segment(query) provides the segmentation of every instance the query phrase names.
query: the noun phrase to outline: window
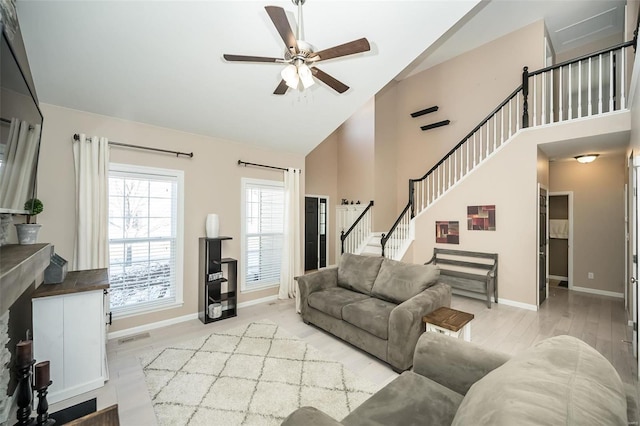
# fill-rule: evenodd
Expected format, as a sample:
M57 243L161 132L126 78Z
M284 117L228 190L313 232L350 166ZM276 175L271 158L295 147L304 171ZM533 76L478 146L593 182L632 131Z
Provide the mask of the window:
M244 292L279 285L283 242L284 224L284 190L282 182L250 179L244 178L242 182L242 226L242 253L243 259L241 288Z
M182 264L183 238L182 233L183 195L183 171L160 169L118 164L111 164L109 175L109 249L110 305L115 315L120 317L143 312L182 305Z

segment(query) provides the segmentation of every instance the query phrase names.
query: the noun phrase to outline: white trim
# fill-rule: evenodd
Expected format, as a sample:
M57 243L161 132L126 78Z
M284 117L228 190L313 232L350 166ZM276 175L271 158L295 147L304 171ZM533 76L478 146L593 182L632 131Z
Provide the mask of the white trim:
M190 314L146 324L117 331L108 333L108 340L129 336L156 329L192 320L198 320L198 312ZM240 303L237 305L237 309L244 308L259 304L278 300L278 296L275 295L265 297Z
M67 399L99 388L104 386L105 381L105 377L100 377L100 378L93 380L89 382L79 384L70 388L66 388L62 390L55 392L48 393L48 400L49 404L54 404Z
M184 304L183 288L184 286L184 232L184 170L142 166L130 164L109 162L109 173L113 172L127 174L136 177L136 174L142 174L167 178L176 181L176 216L175 221L176 225L175 248L175 281L174 285L175 297L173 302L153 304L137 308L135 307L122 307L114 309L109 308L113 313L114 318L119 319L146 313L154 311L158 311L180 307Z
M117 331L108 333L108 341L116 338L124 337L155 329L164 327L195 319L198 319L198 312L186 315L169 319L146 324Z
M499 304L515 307L532 311L538 311L538 307L535 305L514 301L508 299L498 298Z
M275 295L269 296L244 302L239 303L237 306L238 309L247 307L259 304L278 300L278 296L277 294Z
M586 293L599 295L612 297L619 298L624 298L624 294L619 292L615 292L603 290L589 288L583 287L573 286L572 290Z

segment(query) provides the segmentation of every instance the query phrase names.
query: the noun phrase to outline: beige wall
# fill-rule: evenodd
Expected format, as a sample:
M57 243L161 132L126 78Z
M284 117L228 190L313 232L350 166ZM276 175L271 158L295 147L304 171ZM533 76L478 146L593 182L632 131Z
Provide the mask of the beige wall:
M375 98L375 141L374 194L375 205L374 212L374 230L382 232L386 232L391 228L399 213L396 208L397 190L397 119L396 115L397 107L397 82L393 81L379 91Z
M537 150L537 182L543 186L547 188L549 187L549 159L547 155L539 148Z
M364 205L374 198L374 139L375 99L371 98L352 116L339 128L338 161L338 186L340 198L345 198L354 201L360 200Z
M407 203L408 191L408 179L422 176L517 87L521 84L522 68L526 65L531 70L542 68L544 61L544 24L539 21L402 81L398 84L397 91L396 109L398 130L397 214ZM419 126L446 119L452 120L450 125L422 132ZM439 107L439 111L417 118L412 118L409 113L435 105Z
M198 238L205 235L205 218L208 213L218 213L220 218L220 234L230 236L234 239L223 243L224 256L240 259L241 193L241 177L275 180L283 180L282 174L276 171L238 166L237 159L282 167L305 168L303 155L263 150L252 146L94 114L48 105L42 105L45 121L40 159L38 182L38 194L47 209L37 220L43 225L40 240L54 244L57 253L69 260L73 257L75 209L74 171L71 138L74 133L103 136L115 141L194 153L193 159L144 151L118 148L111 148L111 162L183 170L185 183L184 270L184 305L179 308L114 321L111 331L115 331L154 322L196 313L198 309ZM239 303L276 294L276 288L239 295ZM305 193L303 181L301 192Z
M337 160L338 156L338 131L336 130L310 153L305 158L305 176L306 193L312 195L324 195L329 197L329 203L328 207L329 217L329 225L327 229L329 255L327 261L328 265L336 264L336 230L335 207L340 204L341 197L339 197L338 188L338 164Z
M575 161L551 162L550 167L550 192L573 191L573 286L606 291L623 294L624 285L624 221L625 215L624 208L625 160L623 155L609 157L601 157L589 164L581 164ZM587 279L588 272L594 272L594 279Z

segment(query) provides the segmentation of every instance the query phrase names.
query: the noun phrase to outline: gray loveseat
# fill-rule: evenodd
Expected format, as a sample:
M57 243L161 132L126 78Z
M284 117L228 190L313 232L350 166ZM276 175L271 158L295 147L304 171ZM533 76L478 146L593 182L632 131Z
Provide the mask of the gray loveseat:
M450 306L451 288L445 284L438 283L439 270L436 266L410 264L377 257L343 254L338 267L329 268L296 278L300 291L302 317L305 323L311 323L364 350L389 364L397 371L404 371L412 366L415 344L425 328L422 322L423 316L442 306Z
M416 347L413 371L407 371L369 398L340 422L312 407L303 407L295 411L283 422L283 426L381 426L442 425L469 426L598 425L638 425L637 392L631 385L624 385L613 366L599 353L581 340L568 336L557 336L542 341L512 358L451 337L430 332L423 334Z

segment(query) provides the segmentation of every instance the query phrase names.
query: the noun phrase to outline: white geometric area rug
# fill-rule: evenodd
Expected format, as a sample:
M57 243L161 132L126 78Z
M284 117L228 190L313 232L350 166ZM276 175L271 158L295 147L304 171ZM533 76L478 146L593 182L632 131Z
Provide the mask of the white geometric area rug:
M139 357L158 422L162 425L218 425L222 426L243 425L278 425L292 412L301 406L310 405L322 410L339 421L378 390L378 386L357 377L340 363L330 360L319 351L290 334L271 321L263 320L145 353Z

